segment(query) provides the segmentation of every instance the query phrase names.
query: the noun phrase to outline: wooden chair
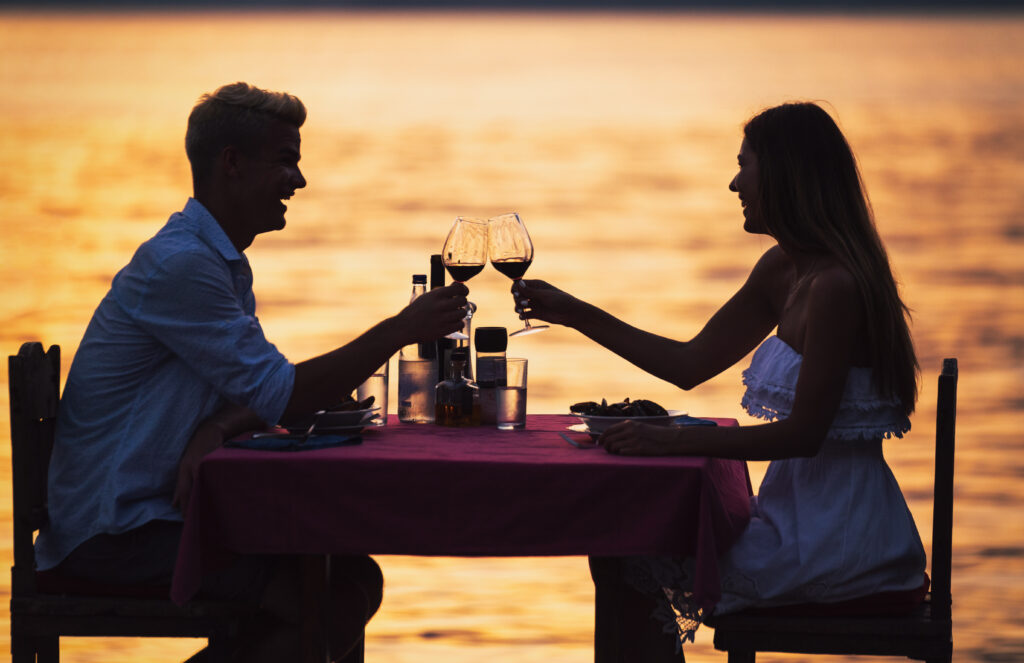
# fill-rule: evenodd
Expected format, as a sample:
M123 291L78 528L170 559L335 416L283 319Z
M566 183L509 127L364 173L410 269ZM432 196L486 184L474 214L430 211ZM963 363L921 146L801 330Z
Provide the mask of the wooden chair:
M917 609L907 616L873 616L853 617L772 615L770 609L712 617L706 621L715 629L714 643L715 649L727 651L729 663L754 663L757 651L814 654L903 656L932 663L950 662L952 655L951 594L950 590L956 398L958 374L957 360L946 358L938 381L931 584L931 592Z
M168 599L169 588L113 588L77 582L61 583L36 571L32 534L47 523L47 469L52 448L59 395L60 367L60 346L53 346L44 354L41 343L23 343L18 355L9 357L9 377L12 454L14 565L11 572L11 643L12 663L57 663L60 636L132 637L195 637L208 639L208 645L188 660L195 663L227 660L230 638L237 633L241 620L253 612L251 607L227 602L197 601L180 608Z

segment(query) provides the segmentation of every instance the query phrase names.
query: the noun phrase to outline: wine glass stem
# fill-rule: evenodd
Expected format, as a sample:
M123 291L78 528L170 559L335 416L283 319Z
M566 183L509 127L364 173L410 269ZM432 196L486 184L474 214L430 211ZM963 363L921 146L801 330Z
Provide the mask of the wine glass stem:
M524 322L524 328L528 329L531 328L531 327L528 316L523 318ZM514 278L513 280L517 283L521 280L522 276L518 278Z

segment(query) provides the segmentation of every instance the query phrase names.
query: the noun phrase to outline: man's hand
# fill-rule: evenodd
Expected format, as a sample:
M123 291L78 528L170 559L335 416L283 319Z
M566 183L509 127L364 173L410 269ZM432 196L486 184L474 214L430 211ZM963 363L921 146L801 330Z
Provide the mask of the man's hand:
M194 432L187 445L179 463L177 480L172 502L173 506L184 513L187 509L197 468L201 460L208 454L222 446L225 440L245 431L261 428L266 425L254 412L243 407L235 405L228 405L201 423Z
M221 446L225 439L223 429L214 424L203 423L196 430L189 442L179 464L176 488L173 499L173 505L183 513L187 508L197 468L203 457Z
M397 317L407 338L404 344L433 341L446 335L462 329L466 310L468 288L462 283L453 283L448 286L431 290L417 298L401 311Z

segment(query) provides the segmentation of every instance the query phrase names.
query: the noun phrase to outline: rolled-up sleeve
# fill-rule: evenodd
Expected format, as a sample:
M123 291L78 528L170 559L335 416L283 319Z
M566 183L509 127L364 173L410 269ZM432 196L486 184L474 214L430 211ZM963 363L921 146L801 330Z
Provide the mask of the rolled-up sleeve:
M285 411L294 383L294 367L278 349L267 340L253 310L247 310L246 301L252 301L247 279L241 277L215 252L187 250L159 256L136 255L136 260L152 261L145 269L126 276L117 289L120 304L142 329L148 332L228 401L251 409L268 423L275 423Z

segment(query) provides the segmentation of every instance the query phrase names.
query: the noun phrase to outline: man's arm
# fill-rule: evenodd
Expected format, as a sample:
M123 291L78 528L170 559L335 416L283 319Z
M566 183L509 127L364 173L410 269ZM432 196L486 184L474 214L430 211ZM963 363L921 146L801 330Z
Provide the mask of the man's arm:
M295 368L295 384L285 414L304 414L328 407L350 392L401 347L410 343L431 341L461 328L468 290L464 285L455 283L446 287L433 290L419 297L394 317L386 319L344 346L326 354L297 364ZM221 446L224 441L243 432L267 426L257 413L241 405L230 404L199 424L189 441L179 464L177 483L172 503L183 512L187 506L197 466L204 456Z
M454 283L449 286L432 290L417 298L398 314L379 323L349 343L328 353L296 364L294 388L285 411L286 415L304 414L329 407L350 393L400 348L411 343L432 341L462 328L468 290L463 284Z
M189 500L197 466L204 456L221 446L224 441L243 432L261 427L266 425L255 412L237 405L228 405L202 422L193 434L186 447L179 464L177 482L173 499L173 506L184 512Z

